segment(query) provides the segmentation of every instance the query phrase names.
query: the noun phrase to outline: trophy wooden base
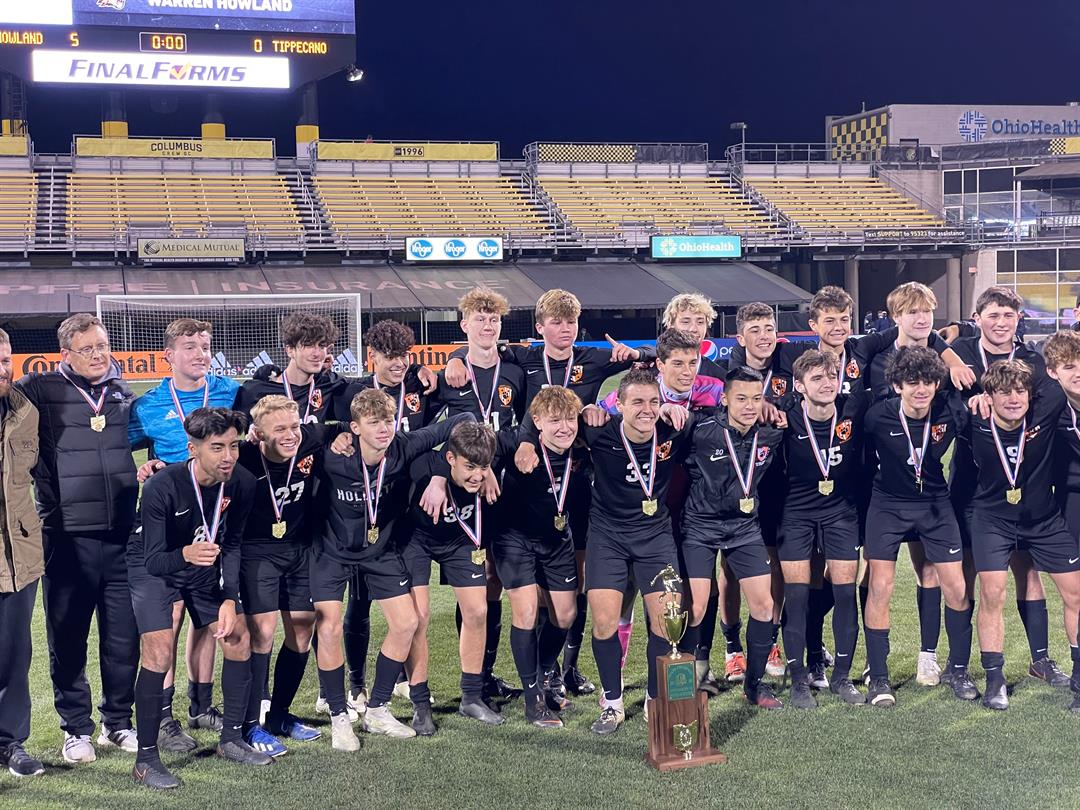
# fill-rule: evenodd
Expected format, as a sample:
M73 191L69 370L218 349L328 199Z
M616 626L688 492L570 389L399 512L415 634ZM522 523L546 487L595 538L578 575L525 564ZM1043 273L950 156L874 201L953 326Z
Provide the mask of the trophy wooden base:
M694 656L682 654L674 659L667 655L656 657L659 694L649 705L649 742L646 760L649 765L661 771L678 770L702 765L723 763L727 761L726 755L711 748L707 695L697 690ZM678 727L687 731L682 743L677 743ZM685 756L688 748L690 757Z

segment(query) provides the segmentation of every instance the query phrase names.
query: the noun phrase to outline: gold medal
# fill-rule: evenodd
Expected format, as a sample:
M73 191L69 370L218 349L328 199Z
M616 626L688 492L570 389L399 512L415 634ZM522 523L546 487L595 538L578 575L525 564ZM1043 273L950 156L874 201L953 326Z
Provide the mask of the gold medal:
M272 534L275 539L279 539L283 538L287 530L287 525L285 521L281 520L272 524Z
M1021 488L1017 487L1006 490L1006 500L1011 505L1017 505L1021 500L1022 496L1022 492Z
M483 565L486 561L486 549L476 549L471 552L471 560L474 565Z
M103 431L106 425L106 420L105 416L100 414L92 416L89 423L92 430L99 433Z
M567 526L567 521L566 516L560 513L554 517L554 526L556 530L561 532L565 530Z
M642 510L645 515L652 516L656 514L658 507L658 503L657 499L647 499L642 501Z
M379 539L379 528L376 526L370 526L367 531L367 541L369 545L373 545L377 543Z
M827 496L833 492L834 488L834 481L830 480L819 481L818 488L820 494Z
M751 497L739 499L739 505L740 511L746 514L749 514L753 512L755 504L755 499Z

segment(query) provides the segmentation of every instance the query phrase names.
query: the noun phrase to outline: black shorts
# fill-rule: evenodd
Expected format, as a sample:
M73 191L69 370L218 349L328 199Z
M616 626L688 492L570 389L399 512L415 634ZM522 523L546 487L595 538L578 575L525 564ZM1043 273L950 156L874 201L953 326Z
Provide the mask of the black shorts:
M140 635L163 630L170 630L173 626L173 604L182 601L194 627L199 630L217 621L220 607L226 597L218 583L217 567L207 568L207 576L199 577L188 587L175 587L162 577L150 575L142 564L128 565L128 583L138 631ZM243 604L237 603L236 610L239 615L243 613Z
M408 594L411 586L409 575L400 555L388 542L377 548L368 546L361 561L348 563L342 562L315 548L309 553L309 583L312 602L333 601L342 602L347 585L353 593L365 587L369 598L373 600L389 599Z
M283 547L268 549L261 548L254 554L249 546L242 546L240 577L241 596L247 615L285 611L313 611L309 581L309 547L289 544Z
M1080 493L1073 492L1059 493L1057 499L1061 508L1061 512L1069 532L1075 537L1080 537Z
M951 502L948 498L935 498L920 502L905 503L885 502L875 497L870 504L867 519L864 555L867 559L896 561L900 545L904 540L917 538L923 543L926 559L933 563L941 564L962 561L962 544L957 523Z
M424 532L416 531L405 545L402 554L406 568L412 580L411 587L425 587L430 585L432 561L440 564L441 583L457 588L464 587L487 587L487 576L485 562L473 563L473 552L477 549L468 541L458 537L449 542L441 542Z
M826 560L857 561L860 549L858 517L856 511L838 512L830 516L818 518L811 514L792 512L785 513L779 534L778 554L780 561L810 561L815 549L822 553Z
M1080 547L1075 536L1069 532L1062 517L1056 513L1046 519L1024 523L1007 520L976 510L972 526L973 541L972 549L976 571L1006 571L1013 551L1028 551L1037 570L1052 574L1080 571Z
M508 589L537 585L549 591L575 591L579 585L574 544L570 539L533 539L515 531L506 531L496 539L492 552L499 577L504 587Z
M617 536L592 526L590 530L586 553L586 589L610 589L625 593L630 586L632 575L638 589L643 595L664 590L661 581L652 582L667 565L677 568L679 564L678 553L673 535L668 531L660 528L655 536L637 539Z
M717 523L715 532L710 538L694 532L684 539L680 549L683 575L688 578L701 579L713 579L717 573L717 559L721 554L723 563L727 565L737 580L770 574L771 569L767 550L763 539L758 520L751 518L742 520Z

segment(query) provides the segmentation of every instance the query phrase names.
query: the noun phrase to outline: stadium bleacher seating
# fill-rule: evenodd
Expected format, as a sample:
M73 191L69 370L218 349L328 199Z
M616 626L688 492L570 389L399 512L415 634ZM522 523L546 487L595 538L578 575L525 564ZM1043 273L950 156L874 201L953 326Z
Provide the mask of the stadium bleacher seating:
M21 247L33 236L37 189L34 175L29 172L6 172L0 173L0 244L7 243Z
M822 177L792 178L747 177L746 182L799 227L809 232L846 232L882 228L921 228L942 226L942 221L879 179L869 177L853 178Z
M110 174L77 171L71 175L68 190L69 229L75 241L109 239L130 229L142 227L168 230L173 235L212 235L215 229L241 229L269 240L300 241L302 226L283 177L275 174L186 174L178 172L163 174L130 173Z
M658 230L664 232L675 230L710 232L716 231L767 236L780 226L751 203L723 177L584 177L540 176L540 184L573 227L586 235L613 236L622 231Z
M512 179L504 177L472 178L398 178L383 176L354 176L329 173L314 175L314 185L324 205L329 224L335 232L351 241L371 239L403 238L407 236L511 236L519 239L542 238L552 229L545 215L517 186Z

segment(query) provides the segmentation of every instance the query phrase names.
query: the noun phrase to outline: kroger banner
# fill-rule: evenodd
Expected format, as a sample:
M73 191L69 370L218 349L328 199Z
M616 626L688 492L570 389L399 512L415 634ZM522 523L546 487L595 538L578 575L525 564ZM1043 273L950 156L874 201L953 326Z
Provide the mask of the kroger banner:
M450 238L417 237L406 239L406 261L497 261L503 259L503 240L498 237L486 237L480 238L472 237Z
M742 254L741 237L736 235L699 236L669 235L651 237L651 257L667 259L730 258L740 258Z

